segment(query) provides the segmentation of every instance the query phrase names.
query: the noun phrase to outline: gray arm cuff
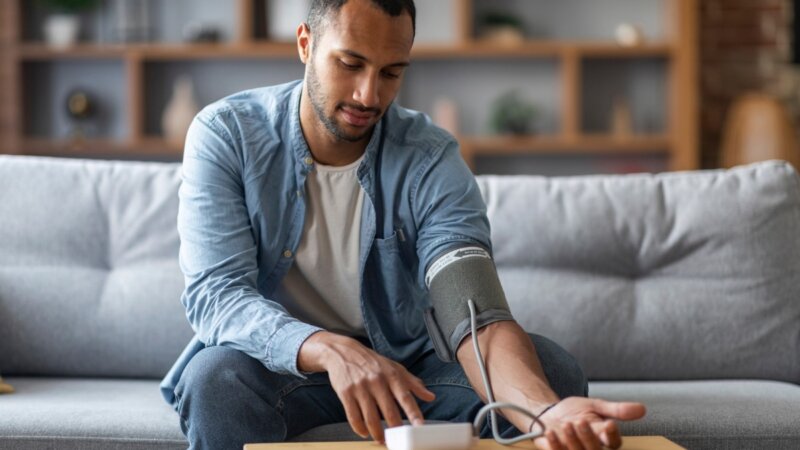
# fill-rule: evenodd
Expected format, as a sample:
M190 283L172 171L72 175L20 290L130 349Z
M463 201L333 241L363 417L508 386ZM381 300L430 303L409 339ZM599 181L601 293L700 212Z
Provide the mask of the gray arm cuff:
M513 320L494 265L490 257L471 256L455 259L437 271L430 281L430 297L432 308L425 312L425 322L439 358L446 362L456 362L455 352L462 340L471 333L470 316L467 300L472 299L475 304L477 313L477 328L499 321Z

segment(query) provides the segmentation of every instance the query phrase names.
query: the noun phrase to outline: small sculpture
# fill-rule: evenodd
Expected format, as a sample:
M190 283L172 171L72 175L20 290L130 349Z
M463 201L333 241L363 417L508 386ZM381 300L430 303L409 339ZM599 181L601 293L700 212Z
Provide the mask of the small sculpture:
M88 133L86 131L86 123L96 115L97 106L94 98L88 91L81 88L72 89L67 95L66 100L66 114L74 126L69 136L76 141L80 141L84 139Z

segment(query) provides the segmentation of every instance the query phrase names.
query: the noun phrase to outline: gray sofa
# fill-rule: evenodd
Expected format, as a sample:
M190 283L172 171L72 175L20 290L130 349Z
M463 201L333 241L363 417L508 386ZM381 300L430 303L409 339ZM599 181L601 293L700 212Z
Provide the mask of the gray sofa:
M642 401L650 408L645 420L622 425L626 435L661 434L691 449L800 449L800 191L797 174L785 163L769 162L728 171L572 178L512 177L478 177L489 209L497 266L515 316L528 331L544 334L562 344L578 358L591 380L591 396ZM159 449L186 448L176 414L159 396L158 383L192 335L179 301L183 280L177 264L178 238L175 225L180 165L0 156L0 372L18 392L0 396L0 449ZM355 437L342 424L315 429L300 438L308 440Z

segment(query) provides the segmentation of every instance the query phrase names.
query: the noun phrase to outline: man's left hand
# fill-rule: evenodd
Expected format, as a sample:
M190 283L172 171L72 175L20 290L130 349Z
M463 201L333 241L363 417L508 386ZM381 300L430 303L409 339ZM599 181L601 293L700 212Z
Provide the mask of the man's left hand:
M593 398L569 397L564 399L540 417L546 428L545 435L534 441L538 447L547 450L599 450L605 447L616 449L622 445L622 440L616 420L634 420L643 417L646 411L644 405L640 403L622 402L612 402Z

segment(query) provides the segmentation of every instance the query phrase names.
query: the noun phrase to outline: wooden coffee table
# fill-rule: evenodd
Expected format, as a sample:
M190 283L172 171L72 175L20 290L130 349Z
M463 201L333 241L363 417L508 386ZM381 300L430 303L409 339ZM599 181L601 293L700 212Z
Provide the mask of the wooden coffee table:
M261 444L248 444L244 446L244 450L372 450L385 449L386 447L371 441L357 441L355 442L315 442L293 443ZM657 436L632 436L623 438L623 444L622 450L686 450L676 444L663 437ZM469 450L496 450L519 449L538 449L532 442L524 442L508 447L501 445L490 439L483 439Z

